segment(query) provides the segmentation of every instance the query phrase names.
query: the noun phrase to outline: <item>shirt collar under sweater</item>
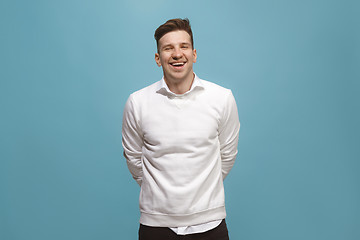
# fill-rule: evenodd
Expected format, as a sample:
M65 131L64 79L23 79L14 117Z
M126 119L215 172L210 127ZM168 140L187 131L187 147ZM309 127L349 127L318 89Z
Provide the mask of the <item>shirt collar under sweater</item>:
M158 85L158 89L156 92L167 96L171 98L182 97L187 95L192 92L196 90L204 89L204 85L202 83L200 78L194 73L194 79L192 84L190 90L182 94L178 94L171 92L166 83L164 79L164 77L160 80Z

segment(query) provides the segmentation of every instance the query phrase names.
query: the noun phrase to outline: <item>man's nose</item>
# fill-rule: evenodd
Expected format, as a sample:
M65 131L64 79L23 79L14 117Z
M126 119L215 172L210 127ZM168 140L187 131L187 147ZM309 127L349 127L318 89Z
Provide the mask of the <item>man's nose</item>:
M172 57L175 59L181 58L182 56L181 49L179 48L175 48L173 52Z

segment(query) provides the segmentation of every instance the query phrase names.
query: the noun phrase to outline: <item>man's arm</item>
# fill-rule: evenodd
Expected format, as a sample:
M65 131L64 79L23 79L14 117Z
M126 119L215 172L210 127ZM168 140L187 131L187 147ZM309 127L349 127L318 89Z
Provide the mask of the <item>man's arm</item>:
M142 134L140 129L137 115L135 110L135 106L131 94L125 105L123 116L122 133L122 143L124 151L124 157L126 158L128 167L133 177L141 187L143 171L142 170L142 151L143 141Z
M237 149L240 125L236 103L233 95L230 90L227 98L219 128L219 135L220 149L222 164L222 172L223 180L227 176L234 164L237 153Z

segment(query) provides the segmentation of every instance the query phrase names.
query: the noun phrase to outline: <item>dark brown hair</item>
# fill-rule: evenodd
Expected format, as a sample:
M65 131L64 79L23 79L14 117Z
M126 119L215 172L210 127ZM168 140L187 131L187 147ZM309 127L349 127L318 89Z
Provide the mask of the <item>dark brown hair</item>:
M171 19L157 28L155 32L154 37L156 41L157 45L157 49L159 46L159 40L166 34L173 31L182 30L186 31L190 36L192 47L194 50L193 37L189 19L185 18L183 19L177 18L175 19ZM159 53L159 48L158 51Z

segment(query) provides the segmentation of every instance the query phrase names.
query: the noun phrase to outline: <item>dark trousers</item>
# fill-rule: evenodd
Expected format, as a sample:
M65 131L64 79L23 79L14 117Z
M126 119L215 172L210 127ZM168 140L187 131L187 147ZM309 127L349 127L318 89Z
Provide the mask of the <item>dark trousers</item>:
M199 233L184 235L178 235L169 228L165 227L153 227L147 226L140 224L139 233L139 240L229 240L228 231L225 220L223 220L220 225L215 228L210 230L203 233Z

